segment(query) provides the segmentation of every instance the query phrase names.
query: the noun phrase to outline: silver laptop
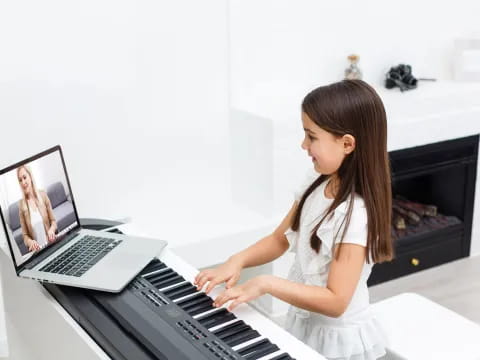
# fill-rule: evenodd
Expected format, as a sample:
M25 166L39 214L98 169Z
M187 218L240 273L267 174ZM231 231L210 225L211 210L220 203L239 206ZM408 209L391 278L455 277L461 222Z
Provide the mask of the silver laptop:
M17 276L58 284L119 293L166 245L165 241L84 229L80 223L60 146L59 145L4 169L0 171L0 213Z

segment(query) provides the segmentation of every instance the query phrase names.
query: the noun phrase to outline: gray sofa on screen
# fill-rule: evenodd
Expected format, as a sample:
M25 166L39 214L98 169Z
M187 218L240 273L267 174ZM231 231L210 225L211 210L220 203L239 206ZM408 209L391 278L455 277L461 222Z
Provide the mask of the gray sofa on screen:
M60 231L69 225L75 222L75 215L72 203L67 196L64 188L61 182L56 182L49 186L48 186L46 191L51 203L53 211L57 224L58 231ZM28 251L24 243L23 238L19 215L19 200L9 206L8 212L9 216L9 224L16 242L22 255L26 254Z

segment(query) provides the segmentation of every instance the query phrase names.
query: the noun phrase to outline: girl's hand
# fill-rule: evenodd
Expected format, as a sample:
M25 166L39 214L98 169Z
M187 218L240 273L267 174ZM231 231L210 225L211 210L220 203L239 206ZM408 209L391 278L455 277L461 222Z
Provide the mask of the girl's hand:
M48 237L48 241L50 242L54 242L56 238L55 231L53 229L49 229L47 233Z
M269 283L270 283L268 275L263 275L261 276L255 277L243 284L224 291L224 292L217 296L213 304L215 307L219 307L228 301L232 301L228 308L229 311L231 311L240 304L253 300L267 293L268 293Z
M40 250L40 246L39 245L35 240L29 240L28 244L28 248L29 252L34 251Z
M226 282L226 288L228 289L234 286L237 282L240 276L241 271L243 267L240 263L231 259L226 262L218 267L214 269L207 269L200 272L196 277L193 284L197 285L197 289L201 290L207 282L209 282L205 290L206 295L217 285L221 283Z

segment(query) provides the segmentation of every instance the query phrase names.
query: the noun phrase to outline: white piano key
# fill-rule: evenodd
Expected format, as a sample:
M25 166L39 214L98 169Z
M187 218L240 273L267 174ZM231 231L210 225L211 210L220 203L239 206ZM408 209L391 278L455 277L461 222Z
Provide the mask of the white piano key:
M166 271L167 270L169 269L167 268L161 268L163 269L159 269L145 274L142 274L142 277L145 278L154 274L158 274Z
M196 319L205 315L207 315L215 311L216 309L215 307L214 309L208 310L202 313L197 314L192 317L195 319Z
M186 283L189 281L182 280L182 281L162 288L158 288L159 291L166 291L175 286Z
M275 357L276 356L280 355L280 354L288 352L288 351L280 349L272 353L258 359L259 360L269 360ZM279 348L281 347L277 345Z
M213 332L226 326L232 323L239 321L241 319L235 318L237 319L230 320L226 322L215 326L208 329L211 332Z
M183 300L185 300L190 297L192 297L199 294L200 293L202 292L194 292L178 298L176 298L172 301L175 303L179 302Z
M262 334L260 334L260 336L253 339L251 339L243 343L237 345L231 348L235 351L241 350L243 348L249 345L257 342L267 338L267 336L265 336Z

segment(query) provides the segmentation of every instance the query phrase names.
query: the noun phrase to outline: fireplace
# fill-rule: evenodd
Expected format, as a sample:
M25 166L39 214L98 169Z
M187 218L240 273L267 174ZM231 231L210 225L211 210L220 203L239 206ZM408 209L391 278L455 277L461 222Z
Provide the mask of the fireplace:
M395 245L395 259L389 263L374 265L368 284L373 285L464 257L470 256L471 235L476 176L479 135L390 152L392 176L392 191L395 205L403 204L407 210L412 203L432 206L426 209L437 210L438 216L434 218L433 213L423 214L415 213L420 216L420 221L413 216L409 218L407 214L403 216L406 225L405 229L392 228ZM397 220L402 210L393 211Z

